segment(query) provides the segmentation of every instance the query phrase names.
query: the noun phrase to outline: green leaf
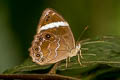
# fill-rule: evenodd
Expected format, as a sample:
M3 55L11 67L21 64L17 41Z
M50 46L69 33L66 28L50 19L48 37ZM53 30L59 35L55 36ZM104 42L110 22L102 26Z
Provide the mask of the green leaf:
M37 64L32 62L31 58L26 59L28 60L24 60L26 61L22 64L11 69L6 70L5 72L4 70L4 74L9 74L22 73L29 72L29 73L33 71L41 70L41 74L42 73L44 69L44 72L47 72L48 70L52 65L49 65L41 66ZM39 73L40 73L40 72L39 71Z
M100 38L93 40L95 39L82 43L81 46L82 44L82 48L87 48L89 49L85 51L84 49L82 52L84 59L82 59L82 63L87 65L88 66L92 64L97 64L95 63L99 64L98 63L102 64L106 64L113 67L120 67L120 38L118 37L109 36L105 36Z
M81 77L86 80L87 79L92 79L96 76L102 75L104 73L114 70L113 67L116 69L120 70L120 38L118 37L109 36L106 36L102 37L98 37L94 39L90 39L82 41L81 42L81 49L83 58L80 59L82 64L81 66L78 62L77 56L71 58L71 60L68 64L68 66L66 69L66 63L64 59L61 64L57 67L57 72L55 73L66 76L70 76L74 77L81 78ZM15 67L16 68L9 69L4 72L5 74L18 73L39 73L46 72L46 73L51 69L52 65L41 66L36 64L32 62L31 58L28 58L24 63L19 66ZM99 66L97 64L103 64L108 66L105 70L103 65L99 65ZM91 71L95 71L96 73L89 74L87 73ZM102 69L98 67L100 66L103 66ZM98 71L96 71L96 68L98 68Z

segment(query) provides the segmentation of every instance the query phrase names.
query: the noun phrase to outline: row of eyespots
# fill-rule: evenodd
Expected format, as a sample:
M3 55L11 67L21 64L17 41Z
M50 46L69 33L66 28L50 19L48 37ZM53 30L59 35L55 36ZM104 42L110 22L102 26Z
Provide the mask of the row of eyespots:
M40 44L40 42L44 41L43 40L43 36L39 35L37 35L36 34L35 39L33 43L33 47L32 50L33 48L33 53L37 54L36 55L36 57L40 57L40 54L38 53ZM52 37L51 36L50 34L45 34L45 36L44 36L46 40L48 40Z
M41 36L37 35L34 37L33 46L32 50L33 48L33 53L36 54L36 57L40 57L40 54L38 53L41 40L42 41L43 40Z

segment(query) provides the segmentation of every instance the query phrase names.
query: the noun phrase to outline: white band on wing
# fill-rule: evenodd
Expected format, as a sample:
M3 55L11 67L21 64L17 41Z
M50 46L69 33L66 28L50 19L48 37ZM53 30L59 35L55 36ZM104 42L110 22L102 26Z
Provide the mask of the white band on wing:
M63 26L68 26L70 25L66 22L61 21L59 22L53 22L45 25L40 28L40 32L42 30L46 30L52 28Z

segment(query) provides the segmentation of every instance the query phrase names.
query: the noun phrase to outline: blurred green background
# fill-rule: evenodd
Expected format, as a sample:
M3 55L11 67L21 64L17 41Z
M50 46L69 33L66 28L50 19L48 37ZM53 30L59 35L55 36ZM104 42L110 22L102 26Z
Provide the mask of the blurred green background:
M54 9L64 17L69 23L74 35L75 39L77 40L78 37L85 27L87 24L89 27L89 28L84 34L83 39L99 36L108 35L120 35L120 10L120 0L0 0L0 73L4 71L4 70L14 66L17 65L21 64L29 55L28 49L31 45L32 39L33 41L33 36L35 35L38 22L43 10L46 8L52 8Z

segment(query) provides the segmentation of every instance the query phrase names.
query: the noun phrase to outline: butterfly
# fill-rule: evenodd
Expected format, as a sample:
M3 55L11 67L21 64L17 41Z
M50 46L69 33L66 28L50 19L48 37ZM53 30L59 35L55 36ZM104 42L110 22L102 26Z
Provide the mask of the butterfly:
M62 60L78 55L78 53L79 51L81 55L81 49L80 51L81 46L80 43L77 43L76 45L75 40L73 34L71 30L67 21L65 21L65 19L59 14L54 10L50 8L48 8L44 10L40 19L40 22L39 22L36 35L34 36L34 40L32 41L32 45L29 50L30 52L30 56L32 57L32 61L40 65L44 65L56 63Z

